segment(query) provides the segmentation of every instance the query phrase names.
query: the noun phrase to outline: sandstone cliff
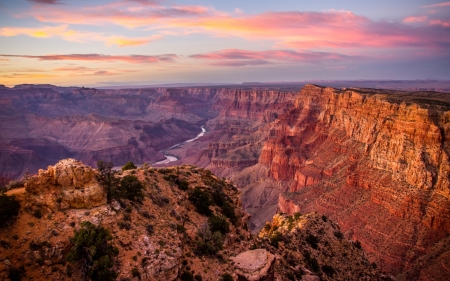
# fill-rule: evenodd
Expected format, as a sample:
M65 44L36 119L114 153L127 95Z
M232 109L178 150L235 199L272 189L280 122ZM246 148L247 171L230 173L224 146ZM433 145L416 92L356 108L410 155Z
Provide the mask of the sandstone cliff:
M258 165L267 167L267 175L280 185L283 192L278 199L278 209L289 214L298 211L305 212L316 211L328 215L337 221L347 236L360 241L372 261L379 263L384 271L396 274L407 268L419 257L427 253L433 245L448 235L450 228L449 150L450 104L445 95L428 93L409 93L364 89L349 89L339 90L308 85L299 94L291 110L274 122L270 132L271 138L264 145ZM256 183L248 188L247 198L243 198L244 205L260 189ZM273 202L276 195L272 193L264 198L268 202Z

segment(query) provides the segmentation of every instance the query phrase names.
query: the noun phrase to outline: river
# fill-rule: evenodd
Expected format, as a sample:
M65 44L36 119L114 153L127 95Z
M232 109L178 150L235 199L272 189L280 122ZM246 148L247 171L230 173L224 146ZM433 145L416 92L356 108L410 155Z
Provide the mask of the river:
M169 150L184 144L185 143L187 143L192 142L201 137L205 134L206 130L202 125L201 130L202 130L195 138L187 140L181 143L176 144L162 151L163 155L167 158L166 159L158 162L153 163L153 165L161 165L166 164L179 160L177 157L167 154L167 150Z

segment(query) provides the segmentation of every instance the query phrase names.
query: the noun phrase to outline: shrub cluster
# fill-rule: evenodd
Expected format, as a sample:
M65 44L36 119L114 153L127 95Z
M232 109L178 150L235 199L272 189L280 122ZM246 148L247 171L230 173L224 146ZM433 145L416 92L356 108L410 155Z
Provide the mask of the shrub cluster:
M137 165L136 167L135 164L131 161L127 162L122 168L121 167L122 171L128 170L137 169Z
M14 196L8 196L4 194L0 195L0 227L4 227L6 226L13 221L18 214L19 213L20 205L18 201L16 200Z
M70 262L78 262L85 276L87 276L92 280L115 280L118 274L112 269L113 265L113 259L118 253L118 249L112 246L109 242L112 238L108 230L100 226L96 226L89 222L83 222L79 231L74 231L74 236L70 239L72 246L67 256L67 260Z
M199 255L210 255L215 254L222 249L223 245L223 238L221 232L217 231L212 233L209 224L204 223L198 230L197 235L197 246L196 253Z
M210 207L212 202L211 202L210 198L209 193L207 190L203 190L199 187L198 186L189 192L188 199L193 203L196 208L198 213L208 216L209 216L213 213L212 212L209 207Z
M98 173L97 178L99 182L103 185L107 192L109 203L113 199L119 200L122 199L127 199L132 201L141 202L144 196L143 193L144 186L138 179L135 175L129 175L125 176L121 179L116 177L116 171L112 170L113 166L111 162L98 161L97 164ZM136 168L131 168L132 166L136 167L132 162L128 162L124 167L128 167L124 170L130 169L134 169Z

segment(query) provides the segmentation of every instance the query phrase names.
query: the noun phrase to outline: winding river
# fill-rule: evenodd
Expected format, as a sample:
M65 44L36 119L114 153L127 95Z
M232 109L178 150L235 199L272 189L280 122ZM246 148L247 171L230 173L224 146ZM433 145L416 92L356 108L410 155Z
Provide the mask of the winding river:
M187 140L181 143L176 144L162 151L163 155L167 158L166 159L158 162L153 163L153 165L160 165L167 164L171 162L179 160L178 158L168 154L167 151L171 149L175 148L184 144L185 143L187 143L192 142L201 137L205 134L206 130L202 125L201 130L202 130L195 138Z

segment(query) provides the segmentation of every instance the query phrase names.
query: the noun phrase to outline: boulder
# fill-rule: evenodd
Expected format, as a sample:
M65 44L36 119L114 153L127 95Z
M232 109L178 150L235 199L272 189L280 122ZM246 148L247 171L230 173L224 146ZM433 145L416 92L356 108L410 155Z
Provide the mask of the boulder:
M39 170L38 175L30 177L25 183L25 188L33 201L34 205L46 207L52 209L67 209L71 208L82 209L88 209L106 204L107 200L107 195L105 190L97 180L93 169L74 159L66 159L59 161L55 166L49 166L47 170Z
M244 252L235 257L231 258L235 262L236 273L238 276L238 280L247 281L254 281L265 280L270 281L274 280L274 276L273 265L276 257L264 249L256 249Z

